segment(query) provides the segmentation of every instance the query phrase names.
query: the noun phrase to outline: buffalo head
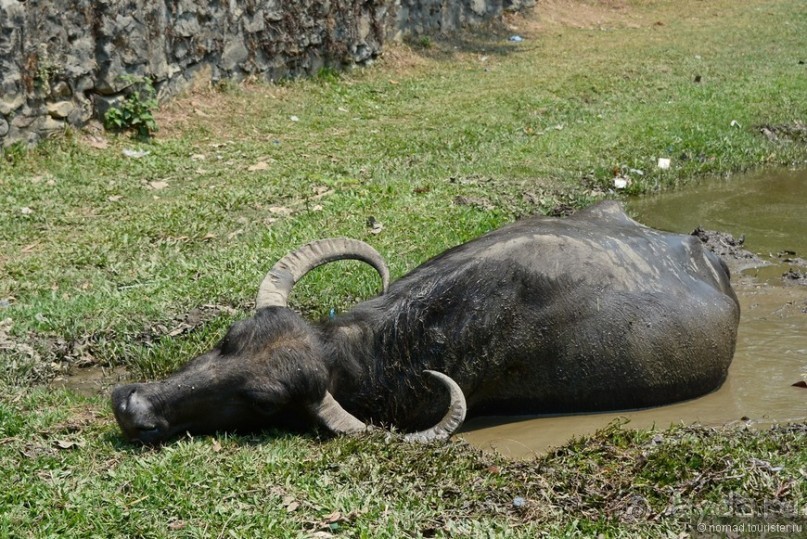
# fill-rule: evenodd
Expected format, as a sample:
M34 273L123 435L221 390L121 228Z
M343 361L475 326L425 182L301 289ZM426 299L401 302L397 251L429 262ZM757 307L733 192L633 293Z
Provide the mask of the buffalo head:
M335 433L358 433L369 429L368 425L344 409L332 395L330 347L322 332L287 307L287 298L294 284L311 269L328 262L345 259L356 259L368 263L379 272L385 292L389 281L389 273L383 259L373 248L363 242L345 239L332 239L313 242L291 253L276 263L261 283L256 302L257 312L252 318L235 323L214 349L192 360L181 369L163 381L120 386L113 391L112 404L115 416L124 434L130 440L154 445L182 433L208 433L225 430L252 430L270 427L303 427L312 423L321 425ZM445 384L451 396L449 409L441 422L429 430L409 434L407 439L424 441L447 437L464 421L466 406L462 391L452 379L438 372L425 371Z

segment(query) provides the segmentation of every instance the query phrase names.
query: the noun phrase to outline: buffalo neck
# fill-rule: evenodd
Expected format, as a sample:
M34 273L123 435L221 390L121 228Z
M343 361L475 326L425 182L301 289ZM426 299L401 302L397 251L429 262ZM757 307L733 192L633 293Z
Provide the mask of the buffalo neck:
M402 429L422 428L433 424L441 417L440 408L436 403L447 405L448 399L439 394L441 388L426 387L421 365L426 358L416 357L406 346L406 340L397 339L396 327L405 309L391 308L388 301L382 302L382 298L374 298L322 325L323 336L328 350L327 358L330 375L330 391L338 402L350 412L366 422L393 424ZM438 393L437 399L431 396L429 389ZM426 361L435 368L441 368L433 361Z

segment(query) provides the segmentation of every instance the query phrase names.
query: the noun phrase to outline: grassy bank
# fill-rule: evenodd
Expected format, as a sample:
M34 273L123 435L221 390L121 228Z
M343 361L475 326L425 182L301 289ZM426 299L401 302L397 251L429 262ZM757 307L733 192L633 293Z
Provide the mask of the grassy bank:
M119 531L136 536L219 536L237 528L237 536L326 533L365 537L413 535L493 535L678 533L694 515L717 510L726 501L743 495L754 502L806 503L804 429L751 433L686 430L634 433L613 429L532 463L515 464L480 455L459 444L426 448L403 446L380 439L332 440L295 436L185 440L157 452L132 448L119 441L104 399L30 388L55 375L89 366L124 366L135 378L160 376L213 344L232 321L248 315L258 282L274 260L306 241L338 234L363 239L380 249L397 277L437 252L530 212L561 213L604 197L666 189L704 177L758 167L807 164L803 126L807 118L807 21L802 0L576 2L540 1L534 16L509 18L509 26L447 40L425 39L391 48L373 68L274 85L251 83L198 89L163 106L157 114L158 137L146 142L95 132L71 133L28 152L13 148L0 159L0 421L0 534L84 536ZM377 290L376 276L362 266L345 263L319 269L296 288L291 304L314 318L345 307ZM628 189L613 192L616 174L630 178ZM655 166L659 157L672 159L668 171ZM512 33L526 37L520 44L506 40ZM142 157L127 157L123 150L140 150Z
M0 536L141 537L583 537L610 536L682 537L700 523L719 523L718 515L728 515L732 523L762 522L763 515L781 522L802 522L791 515L802 508L807 495L804 476L807 460L804 426L781 427L763 433L734 429L678 428L656 433L626 431L616 425L532 461L513 462L480 453L459 442L426 446L406 444L379 436L331 439L277 433L254 437L225 436L179 440L157 451L125 445L97 402L37 391L32 394L13 393L13 410L0 409L0 461L4 486L0 495Z

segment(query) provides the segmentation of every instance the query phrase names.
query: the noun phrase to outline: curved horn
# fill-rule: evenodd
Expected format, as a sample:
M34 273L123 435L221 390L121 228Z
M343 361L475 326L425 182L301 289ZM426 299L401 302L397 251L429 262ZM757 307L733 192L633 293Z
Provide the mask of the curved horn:
M334 238L311 242L288 254L277 262L267 274L260 285L256 301L256 309L272 306L287 306L288 296L295 283L311 270L325 263L347 259L359 260L370 264L379 274L382 280L382 293L386 293L389 283L389 272L382 256L372 247L363 241L344 238Z
M446 440L461 426L465 419L467 411L467 403L461 388L452 378L440 372L428 370L423 371L429 374L441 381L448 388L450 395L450 404L447 412L437 425L429 429L422 431L406 434L404 439L409 442L419 442L423 443L438 440Z
M433 376L443 383L449 390L451 401L447 412L438 424L429 429L408 434L403 437L407 442L418 442L422 443L448 439L462 424L466 416L467 406L463 392L457 383L450 377L437 371L425 370L424 372ZM366 424L345 410L333 397L327 390L322 401L312 406L311 411L325 427L337 434L357 434L369 431L372 427Z
M341 434L356 434L367 431L371 428L360 420L345 410L333 397L327 390L322 401L312 406L311 410L321 423L334 433Z

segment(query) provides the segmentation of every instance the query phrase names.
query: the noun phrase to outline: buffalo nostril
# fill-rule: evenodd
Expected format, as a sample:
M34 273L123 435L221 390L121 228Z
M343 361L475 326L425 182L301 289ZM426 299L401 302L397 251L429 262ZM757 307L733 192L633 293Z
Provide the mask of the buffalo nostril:
M114 390L112 395L112 399L115 409L119 412L126 412L130 407L131 401L137 391L136 387L132 386L120 386Z
M118 408L121 412L125 412L128 410L130 402L136 391L133 387L128 393L125 398L121 399Z

